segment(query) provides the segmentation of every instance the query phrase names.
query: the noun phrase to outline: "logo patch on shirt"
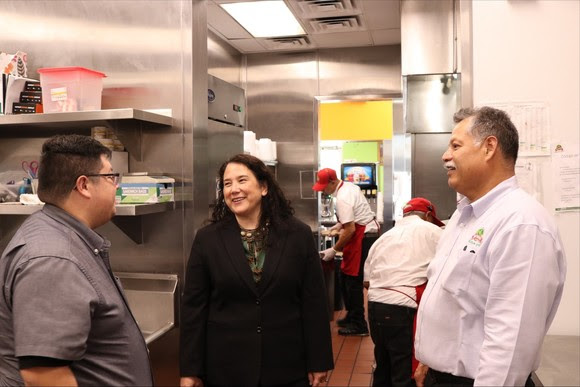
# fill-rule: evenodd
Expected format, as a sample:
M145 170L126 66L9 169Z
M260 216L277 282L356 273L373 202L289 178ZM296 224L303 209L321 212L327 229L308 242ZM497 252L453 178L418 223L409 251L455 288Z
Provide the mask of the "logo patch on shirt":
M483 238L484 233L484 229L482 228L481 228L476 231L476 232L471 238L468 242L468 243L477 247L478 247L481 245Z

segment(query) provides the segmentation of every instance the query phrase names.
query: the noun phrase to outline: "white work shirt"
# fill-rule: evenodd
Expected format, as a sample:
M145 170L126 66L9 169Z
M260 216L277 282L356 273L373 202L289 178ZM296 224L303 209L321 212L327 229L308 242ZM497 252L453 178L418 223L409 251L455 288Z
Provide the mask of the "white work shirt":
M475 379L475 386L524 385L529 374L538 368L543 340L556 312L561 298L566 270L565 256L555 222L543 207L517 185L516 177L512 177L502 182L484 196L472 203L463 197L445 229L438 246L436 256L428 268L428 283L419 308L415 344L416 356L421 362L438 371Z
M371 209L367 200L359 187L353 183L342 181L337 187L337 189L334 193L336 200L336 212L339 222L343 224L351 222L361 225L367 225L365 232L376 231L377 229L376 222L374 221L375 215Z
M416 293L414 287L427 282L427 268L435 253L437 244L443 231L440 227L422 219L416 215L409 215L397 221L394 227L380 237L371 247L364 268L364 280L369 282L368 297L369 301L416 308ZM383 288L391 288L395 290L388 290ZM407 296L398 292L406 293Z

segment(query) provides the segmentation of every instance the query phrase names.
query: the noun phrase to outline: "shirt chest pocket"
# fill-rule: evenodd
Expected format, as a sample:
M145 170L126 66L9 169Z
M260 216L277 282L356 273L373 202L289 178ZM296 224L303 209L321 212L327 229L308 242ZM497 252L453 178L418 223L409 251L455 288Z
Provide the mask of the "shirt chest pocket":
M442 288L453 295L457 296L467 292L470 282L473 270L473 266L475 262L476 254L469 251L462 251L459 255L455 264L450 270L445 278L443 278L442 284Z

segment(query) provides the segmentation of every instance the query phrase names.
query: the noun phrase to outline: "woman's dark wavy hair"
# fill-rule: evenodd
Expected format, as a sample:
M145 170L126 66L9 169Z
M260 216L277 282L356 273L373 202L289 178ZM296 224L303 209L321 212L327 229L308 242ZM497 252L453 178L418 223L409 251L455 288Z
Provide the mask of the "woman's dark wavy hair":
M237 154L224 163L219 170L219 188L218 197L215 203L210 220L211 223L219 222L224 219L234 217L233 213L227 206L224 199L223 191L224 185L223 180L226 167L231 163L241 164L247 167L254 175L260 184L265 184L268 189L267 194L262 198L261 205L261 212L260 225L264 225L268 221L272 227L277 228L283 226L283 221L293 215L294 211L271 172L261 160L253 156L245 154Z

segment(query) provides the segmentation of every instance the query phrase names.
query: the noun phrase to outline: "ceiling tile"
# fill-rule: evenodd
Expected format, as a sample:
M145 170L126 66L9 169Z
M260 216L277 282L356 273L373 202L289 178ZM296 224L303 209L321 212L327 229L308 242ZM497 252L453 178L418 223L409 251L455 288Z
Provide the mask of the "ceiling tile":
M373 44L369 32L365 31L358 31L360 32L342 33L330 33L310 35L310 38L316 43L319 48L346 47L368 46Z
M228 40L228 43L242 53L247 53L264 52L268 50L261 45L259 41L255 39L237 39L235 40Z
M362 0L361 3L367 24L367 26L370 30L400 28L400 4L399 0Z
M386 29L384 30L377 30L371 31L371 33L374 45L382 45L401 44L401 33L400 29Z

